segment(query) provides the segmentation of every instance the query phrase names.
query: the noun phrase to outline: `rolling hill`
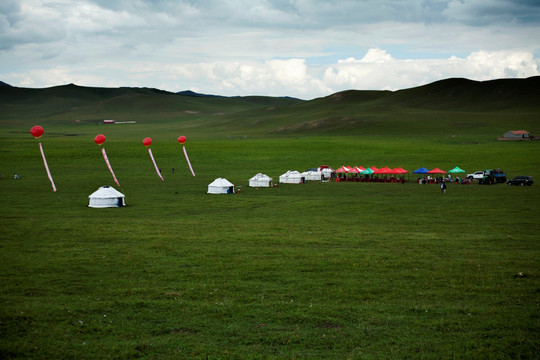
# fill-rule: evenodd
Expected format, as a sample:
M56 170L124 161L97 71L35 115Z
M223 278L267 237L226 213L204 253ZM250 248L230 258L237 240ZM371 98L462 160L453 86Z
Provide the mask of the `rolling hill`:
M135 120L142 123L165 124L187 124L205 135L211 136L225 132L236 135L263 136L320 135L324 134L345 135L392 135L425 133L426 135L444 132L479 134L492 130L496 136L509 129L526 129L534 133L540 133L539 117L540 109L540 76L523 79L501 79L482 82L459 78L446 79L422 86L396 91L372 91L350 90L307 101L286 97L269 97L259 96L227 97L189 92L173 93L157 89L145 88L106 88L84 87L72 84L40 89L0 86L0 123L2 127L25 127L37 122L48 124L99 123L104 119L115 119L119 121Z

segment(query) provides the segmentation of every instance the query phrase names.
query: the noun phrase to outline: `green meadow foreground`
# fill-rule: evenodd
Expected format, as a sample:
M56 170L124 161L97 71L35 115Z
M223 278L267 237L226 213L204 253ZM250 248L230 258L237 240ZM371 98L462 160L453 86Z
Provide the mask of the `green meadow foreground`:
M532 359L540 357L540 225L540 142L496 142L493 136L441 134L437 136L357 136L257 138L196 137L178 127L156 132L150 125L134 127L83 125L75 130L69 126L46 129L42 142L58 191L52 193L37 146L27 127L2 130L0 196L1 201L0 302L0 358L67 358L322 359L482 359ZM407 184L311 182L303 185L279 185L275 188L248 188L248 178L261 171L275 179L287 170L304 170L321 164L403 167L411 172L420 167L450 169L457 165L469 172L494 167L504 168L509 176L532 175L537 183L530 187L450 185L444 196L436 185L417 185L412 174ZM88 209L88 195L100 186L114 184L93 137L100 132L107 136L106 149L128 204L125 208ZM207 195L207 185L217 177L225 177L242 190L235 195ZM161 183L141 142L146 135L153 138L152 150L166 180ZM197 176L192 178L176 138L187 134L186 147Z

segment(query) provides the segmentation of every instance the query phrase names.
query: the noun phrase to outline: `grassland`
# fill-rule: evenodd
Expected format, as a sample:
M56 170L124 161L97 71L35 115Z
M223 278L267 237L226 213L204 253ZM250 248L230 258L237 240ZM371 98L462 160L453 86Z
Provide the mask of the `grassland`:
M141 118L133 125L98 125L91 113L78 110L78 122L62 111L39 118L47 131L41 140L59 192L53 193L44 171L37 144L28 132L35 120L17 110L2 118L0 157L1 240L0 261L0 357L5 358L63 358L326 359L480 359L531 359L539 357L539 270L539 187L451 185L443 196L436 186L414 184L314 183L255 189L247 186L249 178L259 171L276 178L288 169L302 170L319 165L402 166L410 171L422 166L449 169L457 165L469 171L502 166L510 176L526 174L540 180L540 142L495 142L506 129L527 123L529 131L539 133L533 110L524 108L504 124L500 111L462 112L460 124L454 111L422 110L426 118L447 118L446 127L419 124L412 109L395 110L410 120L383 121L396 118L396 112L379 113L378 125L361 130L356 126L307 131L300 124L308 118L292 120L305 103L282 104L269 111L280 114L274 120L259 108L260 118L246 116L260 105L239 106L220 116L219 103L211 99L213 105L189 114L172 106L153 121L145 121L143 109L117 108L125 118ZM105 147L129 206L118 209L88 209L88 195L102 185L114 183L92 138L99 132L107 136ZM221 175L242 189L235 195L206 195L206 185ZM142 141L145 136L153 137L152 149L166 182L159 181ZM182 134L188 137L186 146L197 176L192 178L176 138ZM310 112L331 119L338 111L325 112L317 104ZM483 123L493 112L501 120Z

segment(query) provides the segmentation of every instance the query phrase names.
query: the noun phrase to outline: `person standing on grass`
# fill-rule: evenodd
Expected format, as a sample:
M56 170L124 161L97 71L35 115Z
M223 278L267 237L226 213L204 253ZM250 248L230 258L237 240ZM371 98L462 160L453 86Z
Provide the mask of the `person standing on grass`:
M445 194L446 192L446 183L443 181L442 181L440 186L441 188L441 193Z

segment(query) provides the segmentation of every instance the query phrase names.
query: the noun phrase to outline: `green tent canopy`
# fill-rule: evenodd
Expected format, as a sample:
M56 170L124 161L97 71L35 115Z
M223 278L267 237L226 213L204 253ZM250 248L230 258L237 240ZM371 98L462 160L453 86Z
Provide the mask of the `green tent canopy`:
M448 171L448 173L465 173L465 170L462 169L457 166L456 167Z
M370 175L373 174L374 171L370 168L369 168L365 169L366 170L360 172L360 174Z

